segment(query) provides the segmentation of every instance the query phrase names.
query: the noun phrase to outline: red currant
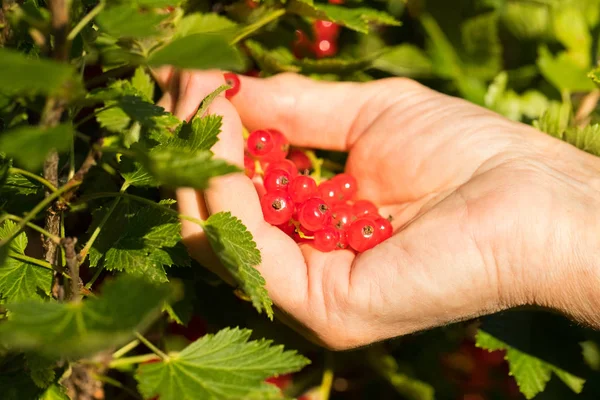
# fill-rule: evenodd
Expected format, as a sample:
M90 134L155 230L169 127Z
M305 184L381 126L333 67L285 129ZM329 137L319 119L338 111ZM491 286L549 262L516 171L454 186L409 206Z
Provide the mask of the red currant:
M279 131L275 129L266 129L271 135L273 142L273 149L267 154L262 158L266 161L276 161L285 159L289 151L289 142L285 136Z
M357 192L357 182L355 178L349 174L343 173L333 177L332 181L338 184L341 193L344 200L351 200Z
M293 149L289 152L288 159L294 163L299 171L303 171L312 169L312 164L310 160L303 151L297 149Z
M366 216L378 216L378 210L376 206L371 202L367 200L359 200L354 203L353 208L354 215L359 218Z
M247 140L248 151L252 156L260 158L264 156L270 152L273 148L273 141L271 135L268 131L262 130L257 130L252 132L249 136Z
M343 230L339 230L339 238L337 243L336 246L339 249L344 249L348 248L347 231Z
M290 196L295 203L302 203L309 199L313 197L317 194L317 186L315 181L309 176L300 175L295 178L291 182L288 187L288 192Z
M249 178L253 178L255 174L255 162L249 155L245 154L244 157L244 161L245 173Z
M259 3L254 1L255 0L246 0L245 2L248 8L253 9L259 6Z
M301 205L298 211L298 220L303 227L311 231L317 231L327 225L331 217L331 211L324 201L318 198L312 198L301 204Z
M294 211L294 206L292 201L288 194L284 191L272 191L274 192L269 192L264 195L261 200L261 207L265 221L273 225L280 225L290 220Z
M393 232L393 228L391 223L388 219L380 217L380 218L375 219L375 229L377 230L381 241L385 240L391 237Z
M223 74L227 84L228 85L232 87L224 92L227 99L230 99L238 93L241 87L241 83L239 78L236 73L227 72Z
M330 180L324 182L319 185L318 190L320 197L331 207L343 201L343 197L339 186L334 180Z
M310 54L311 50L311 43L309 39L305 33L300 30L295 30L295 39L292 45L292 50L295 57L299 59L304 58Z
M340 230L344 230L348 228L351 223L353 219L353 211L352 206L345 204L339 204L332 208L332 222L334 227Z
M348 243L352 248L358 252L363 252L373 247L378 244L379 238L375 222L369 218L359 218L351 224L347 232Z
M338 34L340 29L339 25L329 21L323 20L317 20L314 24L315 32L318 39L330 40L331 41L337 39Z
M278 225L278 228L288 235L290 237L295 239L296 235L297 237L296 229L295 225L289 221L286 222L280 225Z
M271 169L265 174L263 182L265 188L267 192L271 192L279 190L287 191L288 186L292 178L288 172L284 170L280 169Z
M317 250L324 252L329 252L335 250L339 241L339 234L337 230L330 226L324 228L315 232L314 237L312 244Z
M336 55L338 50L337 45L335 41L325 40L320 40L315 45L315 54L317 58L321 58L328 57Z
M287 171L292 177L296 177L298 174L298 170L294 163L289 160L285 159L281 160L272 162L266 164L266 167L264 167L265 172L269 172L270 170L277 169L281 169Z

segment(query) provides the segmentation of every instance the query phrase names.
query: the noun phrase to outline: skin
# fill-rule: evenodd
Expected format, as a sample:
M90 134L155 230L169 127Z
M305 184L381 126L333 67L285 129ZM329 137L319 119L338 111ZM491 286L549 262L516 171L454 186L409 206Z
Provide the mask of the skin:
M350 152L346 171L358 179L359 197L375 201L382 215L393 215L394 236L358 257L348 250L322 253L307 245L299 245L263 220L258 196L252 181L242 173L216 178L204 193L182 188L177 196L181 213L204 219L214 212L227 211L240 218L252 233L262 254L261 271L280 318L312 340L335 350L354 348L374 342L523 305L533 305L560 311L579 322L600 328L600 278L598 237L600 193L600 159L523 124L512 122L482 107L431 90L411 80L395 78L365 83L330 83L313 81L293 74L284 74L268 79L241 77L241 90L230 102L220 95L208 111L223 116L222 134L213 149L216 156L243 167L242 122L248 129L273 128L283 131L293 145ZM154 74L166 93L160 104L184 120L192 117L202 99L224 82L220 71L175 73L167 67ZM191 255L220 275L228 279L212 252L200 227L183 220L183 236Z

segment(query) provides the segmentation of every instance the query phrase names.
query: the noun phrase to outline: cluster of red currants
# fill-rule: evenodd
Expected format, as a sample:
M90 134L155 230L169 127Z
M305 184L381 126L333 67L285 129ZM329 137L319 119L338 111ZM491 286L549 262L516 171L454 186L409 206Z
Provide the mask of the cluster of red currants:
M312 54L317 58L321 58L334 56L338 53L337 41L338 35L339 37L340 26L332 22L324 20L317 20L313 22L314 42L301 30L296 30L296 37L292 47L294 54L297 58L302 58Z
M350 248L358 252L366 251L392 235L392 226L389 220L380 216L376 206L368 200L355 200L357 185L355 178L348 174L343 173L319 184L307 173L311 166L310 160L302 151L296 149L291 152L288 140L280 131L273 129L262 129L251 132L247 139L247 152L245 156L245 164L246 174L253 179L259 169L264 189L261 194L261 205L265 221L278 227L299 243L309 243L318 250L325 252Z

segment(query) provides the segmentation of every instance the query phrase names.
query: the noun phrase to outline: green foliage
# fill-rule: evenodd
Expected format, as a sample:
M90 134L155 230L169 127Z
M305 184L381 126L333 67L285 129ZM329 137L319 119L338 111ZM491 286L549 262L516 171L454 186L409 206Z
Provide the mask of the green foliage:
M59 303L51 301L42 302L29 300L11 303L6 306L10 313L9 319L0 325L0 344L12 349L30 350L49 356L74 358L95 353L100 350L121 344L131 338L136 330L144 330L155 319L164 302L169 299L171 291L167 286L157 286L142 280L129 277L122 277L105 285L100 296L80 303Z
M39 169L48 153L52 150L63 151L69 148L73 135L73 129L70 125L62 124L55 127L45 129L38 127L20 127L4 132L0 136L0 147L8 156L12 157L21 165L28 169L35 170Z
M269 340L249 341L251 330L223 329L214 335L208 335L196 341L181 351L160 362L141 366L136 375L141 393L148 398L158 395L161 399L170 400L200 398L207 399L237 399L254 396L257 392L261 395L277 393L276 388L263 382L265 378L275 375L297 371L310 362L293 351L283 351L283 346L272 346Z

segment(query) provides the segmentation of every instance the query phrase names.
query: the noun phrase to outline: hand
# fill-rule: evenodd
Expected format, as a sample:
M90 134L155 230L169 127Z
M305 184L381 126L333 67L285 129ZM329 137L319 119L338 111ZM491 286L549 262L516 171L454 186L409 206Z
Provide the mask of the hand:
M379 204L382 215L392 214L395 236L357 257L349 251L320 252L307 245L299 246L282 232L264 222L255 187L243 173L213 179L210 189L201 194L185 189L178 192L180 212L204 219L212 212L230 211L244 222L254 236L264 260L258 268L266 280L270 296L291 325L330 348L344 349L525 304L555 308L581 321L600 327L600 270L598 266L597 228L600 191L600 160L523 124L515 123L478 106L435 92L407 79L386 79L363 84L317 82L287 73L268 79L241 77L241 90L230 102L220 96L209 111L223 116L223 130L213 150L217 156L243 167L242 122L248 129L275 128L284 132L293 145L350 152L346 170L358 179L359 196ZM183 72L178 82L164 71L158 76L165 88L171 83L163 104L181 118L191 118L203 98L223 82L220 72ZM184 221L183 235L192 255L214 270L219 270L199 227Z

